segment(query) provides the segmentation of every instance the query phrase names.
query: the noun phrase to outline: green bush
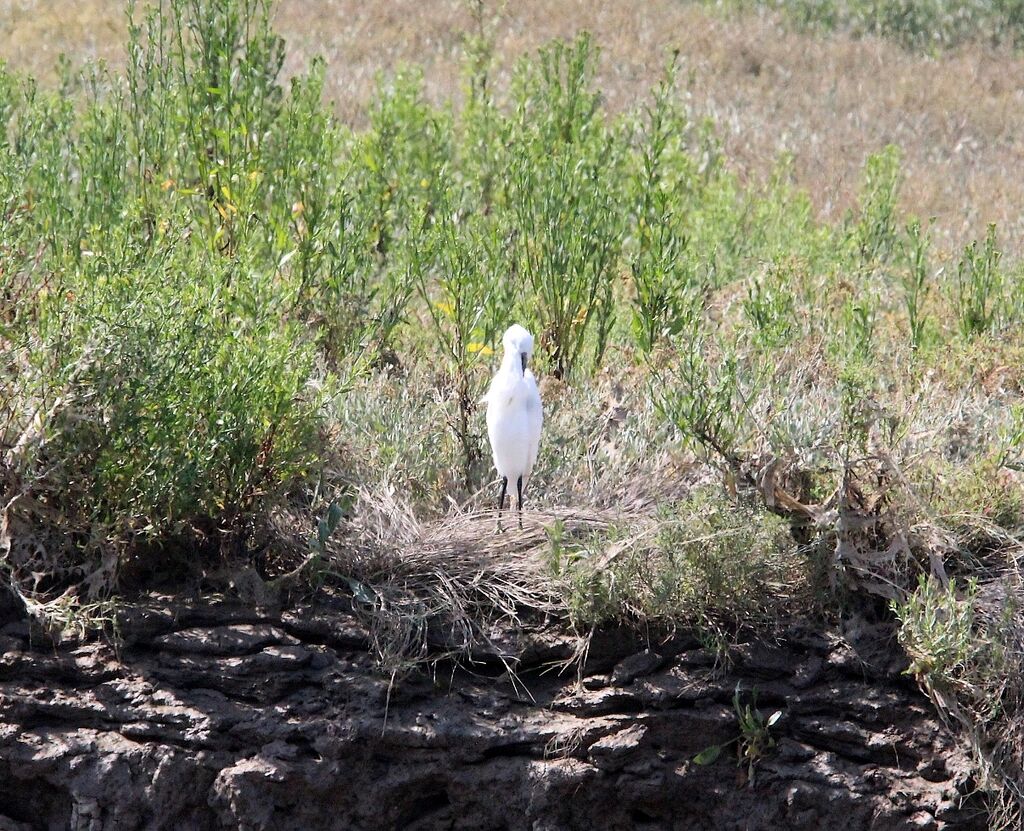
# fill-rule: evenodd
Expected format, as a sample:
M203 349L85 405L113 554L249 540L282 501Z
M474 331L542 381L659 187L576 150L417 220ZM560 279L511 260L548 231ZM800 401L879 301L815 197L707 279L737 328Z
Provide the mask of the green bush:
M990 225L985 240L980 249L976 241L967 245L958 264L956 273L955 298L960 331L966 339L989 332L995 325L1001 312L1005 279L1000 268L1001 253L997 247L996 230L994 225Z
M651 536L625 526L609 534L578 543L554 538L552 568L566 595L566 602L577 626L585 627L622 620L645 623L685 621L712 634L742 626L760 626L776 618L780 596L798 598L807 592L806 572L784 522L760 509L733 502L714 492L702 491L677 504L661 509L657 533Z
M860 263L868 269L887 263L897 245L896 203L901 175L899 150L891 145L881 152L869 156L866 163L859 208L859 214L851 230L851 240Z
M21 461L18 477L33 491L38 509L56 512L69 523L68 558L86 562L110 549L131 552L153 541L207 538L216 546L226 537L243 537L255 521L291 487L309 477L320 465L318 401L308 386L313 350L295 324L282 326L277 308L256 276L232 264L206 262L200 276L172 258L152 269L90 275L95 282L70 304L62 296L44 300L40 313L42 342L32 359L38 363L21 392L44 414L39 443Z
M647 106L638 149L634 154L631 198L638 207L635 233L638 243L631 262L631 274L636 294L631 326L634 337L642 350L649 352L664 338L678 334L690 319L697 289L696 273L681 213L686 205L679 197L679 179L673 175L679 168L680 144L687 131L688 124L676 101L676 68L674 58L656 89L651 104Z
M514 126L515 136L509 167L508 222L514 223L518 268L528 282L534 301L530 306L539 334L539 344L557 378L568 378L580 360L590 331L595 342L594 365L599 365L613 324L613 292L618 256L622 244L624 216L620 205L621 169L624 143L617 130L606 125L597 104L598 94L588 87L595 55L589 37L582 36L572 45L558 41L541 50L537 63L521 63L513 83L516 106Z
M1012 641L1020 633L1014 617L1017 610L1010 602L998 615L985 614L977 580L972 579L960 585L953 578L945 588L936 580L921 576L915 591L902 603L894 604L894 610L901 624L899 638L911 661L907 672L919 678L929 690L946 695L959 695L975 709L974 716L985 721L1001 715L1001 697L1021 681Z

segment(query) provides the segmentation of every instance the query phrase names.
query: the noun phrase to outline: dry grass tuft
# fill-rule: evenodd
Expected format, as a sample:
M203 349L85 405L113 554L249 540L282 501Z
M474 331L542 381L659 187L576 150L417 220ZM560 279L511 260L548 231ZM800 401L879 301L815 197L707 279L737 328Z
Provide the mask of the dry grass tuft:
M327 571L349 584L357 609L366 621L380 665L398 675L423 664L447 660L468 661L497 660L513 671L519 656L514 633L522 632L528 620L535 622L565 613L550 569L551 529L557 524L563 537L583 537L604 532L623 518L616 512L562 509L524 511L522 530L505 514L505 531L497 533L494 511L455 512L435 522L420 522L390 489L361 490L353 519L329 548Z

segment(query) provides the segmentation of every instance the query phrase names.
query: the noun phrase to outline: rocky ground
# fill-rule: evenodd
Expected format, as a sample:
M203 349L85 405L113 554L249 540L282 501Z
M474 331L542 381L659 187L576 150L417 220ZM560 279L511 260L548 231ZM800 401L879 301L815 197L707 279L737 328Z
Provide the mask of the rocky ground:
M716 670L714 656L687 636L652 644L622 630L596 636L582 675L541 670L570 653L572 641L553 633L520 637L525 652L515 685L498 662L483 656L472 672L444 666L392 686L374 667L364 630L343 599L322 596L288 610L260 612L224 601L186 604L153 598L121 612L119 643L55 643L30 624L12 596L0 605L0 830L241 829L455 828L506 829L629 828L732 829L983 829L987 825L980 797L970 798L969 759L902 671L902 663L885 628L866 625L840 634L793 624L775 639L738 645L727 671ZM732 699L738 683L746 696L756 687L760 712L783 711L770 733L776 742L757 763L753 782L729 746L712 765L697 765L694 755L740 734Z

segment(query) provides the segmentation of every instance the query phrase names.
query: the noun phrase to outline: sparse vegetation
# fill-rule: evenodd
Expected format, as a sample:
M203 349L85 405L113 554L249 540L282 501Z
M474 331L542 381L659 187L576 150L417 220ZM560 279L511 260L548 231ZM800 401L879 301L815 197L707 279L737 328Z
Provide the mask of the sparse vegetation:
M700 489L684 500L665 504L654 514L620 515L615 523L596 534L565 536L562 527L553 527L549 566L571 623L581 632L590 632L599 627L618 624L640 624L666 630L685 626L710 647L721 661L727 662L729 647L740 631L766 630L787 616L789 608L812 609L819 578L790 534L786 523L760 506L735 502L716 489Z
M733 700L733 708L736 713L740 734L728 744L736 744L737 761L740 766L746 765L746 778L749 786L753 787L756 782L756 765L775 745L775 741L771 734L771 729L783 715L781 711L775 711L766 718L757 707L757 695L756 688L751 694L750 701L746 703L742 700L741 691L737 686ZM721 752L727 745L713 745L700 752L694 759L697 764L704 765L712 764L720 756Z
M992 2L966 2L960 0L808 0L716 0L719 4L731 8L765 7L778 10L799 25L846 30L858 35L878 35L892 38L909 48L924 50L947 48L978 40L993 44L1008 44L1019 48L1024 42L1024 5L1018 0L996 0Z
M714 124L688 109L675 57L644 103L618 113L605 108L595 78L598 48L586 34L523 58L502 87L481 17L467 61L467 101L433 103L416 68L382 76L363 127L341 122L323 102L324 63L282 81L285 51L264 1L172 0L158 9L132 9L125 75L94 66L66 72L60 93L5 69L0 75L0 470L3 572L39 615L74 623L124 592L254 567L270 592L280 576L332 584L371 620L379 659L395 672L443 657L470 655L494 622L541 611L584 633L607 622L697 629L713 646L795 614L817 619L886 600L920 683L973 731L991 783L1013 791L1008 778L1022 760L1020 578L1024 272L993 227L953 262L900 206L901 155L894 146L867 155L857 206L834 222L817 216L784 155L762 181L738 174ZM547 414L542 453L529 490L532 528L483 543L481 506L489 468L478 404L504 325L513 317L535 329ZM772 726L736 698L751 779Z

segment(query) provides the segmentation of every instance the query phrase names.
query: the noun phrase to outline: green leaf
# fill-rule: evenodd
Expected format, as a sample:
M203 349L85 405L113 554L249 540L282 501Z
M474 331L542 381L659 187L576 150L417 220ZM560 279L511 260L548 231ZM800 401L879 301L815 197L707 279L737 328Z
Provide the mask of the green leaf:
M326 520L321 519L318 524L318 540L321 547L323 547L330 535L331 531Z
M327 525L330 531L333 532L342 518L343 516L343 510L339 504L336 501L331 503L327 515Z
M720 755L723 748L723 745L711 745L696 755L693 760L697 765L706 766L715 762Z
M364 584L359 581L349 577L344 577L344 579L349 586L355 599L363 603L370 604L374 602L374 595L370 589Z

